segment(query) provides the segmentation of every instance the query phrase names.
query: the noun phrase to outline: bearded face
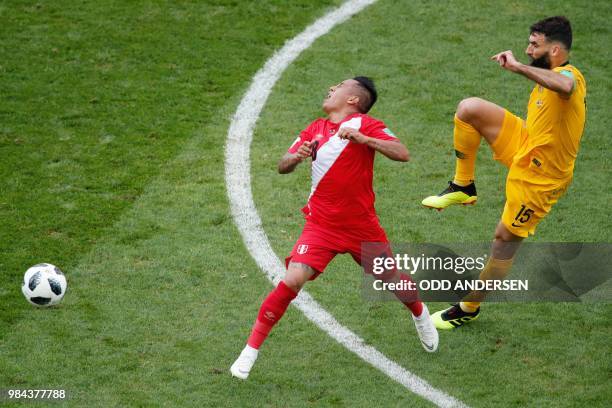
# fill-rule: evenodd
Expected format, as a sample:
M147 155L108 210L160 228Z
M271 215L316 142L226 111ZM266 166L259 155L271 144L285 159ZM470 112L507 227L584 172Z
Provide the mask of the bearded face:
M545 35L540 33L532 33L529 38L529 42L526 51L530 61L530 65L534 67L546 69L551 69L550 55L551 45L546 39Z
M530 66L536 67L538 68L549 69L551 68L551 64L550 59L548 52L546 52L546 53L536 58L529 56L530 62Z

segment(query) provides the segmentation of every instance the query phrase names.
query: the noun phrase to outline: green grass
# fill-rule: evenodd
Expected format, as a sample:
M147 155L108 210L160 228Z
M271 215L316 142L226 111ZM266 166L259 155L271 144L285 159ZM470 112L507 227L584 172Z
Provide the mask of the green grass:
M452 142L452 116L458 101L472 95L487 98L523 116L532 82L503 71L487 59L497 51L509 48L522 56L529 24L553 10L554 3L542 4L539 9L527 7L525 3L502 5L466 4L462 15L447 4L405 8L397 4L380 3L304 53L280 81L260 121L254 143L254 193L265 227L279 255L289 252L303 225L299 211L309 192L308 166L303 166L291 176L274 175L274 159L281 156L294 137L316 115L327 86L343 78L366 73L378 80L380 99L372 114L386 121L390 128L402 138L412 152L412 161L406 165L379 158L376 164L375 186L378 211L391 239L396 242L438 242L489 241L503 208L505 169L491 159L491 153L484 143L478 161L479 205L474 208L453 208L441 213L423 210L419 204L424 196L442 189L453 171ZM398 362L470 404L481 406L604 406L612 393L609 384L602 380L610 375L610 359L599 359L603 351L610 353L610 306L603 304L576 305L502 304L487 307L480 323L456 333L442 333L440 353L433 357L418 352L415 339L407 343L405 332L395 328L409 323L397 304L365 304L360 296L361 275L348 256L335 261L320 280L308 286L310 291L340 320ZM605 44L610 32L600 29L589 32L593 15L609 15L610 8L602 3L596 12L574 7L563 11L572 17L576 39L572 60L587 75L589 119L572 188L541 226L532 241L552 242L559 241L610 242L610 223L608 205L611 190L601 188L601 181L611 174L606 156L609 98L610 82L603 73L601 55L607 52ZM335 44L356 44L339 56ZM513 25L502 31L497 21L513 19ZM469 18L474 13L492 18Z
M230 379L226 371L243 344L261 301L271 286L246 252L230 216L224 184L223 147L229 121L251 78L272 52L339 1L261 2L226 1L196 2L84 2L0 3L0 251L0 388L65 388L71 396L69 406L430 406L335 343L292 308L265 345L252 377L244 384ZM365 73L377 79L381 97L372 114L385 120L410 148L413 160L405 165L382 159L376 160L377 209L392 241L443 242L489 240L503 204L503 171L483 148L478 162L479 206L439 213L423 211L418 204L423 195L442 188L452 167L450 143L453 110L460 98L478 94L523 115L531 84L492 65L487 57L500 49L523 50L528 25L544 15L562 12L572 18L576 40L572 60L588 78L588 123L572 187L539 228L534 241L610 241L608 206L611 192L600 184L611 174L607 153L611 82L608 78L611 6L595 1L586 9L578 3L480 2L380 2L319 40L294 63L278 83L257 127L252 154L255 199L270 240L280 257L284 257L302 228L300 211L309 190L306 165L288 177L275 174L276 162L299 131L317 115L326 87L348 76ZM604 406L610 399L610 306L605 304L503 304L487 307L479 323L455 333L443 333L440 353L428 356L421 350L408 317L396 303L364 303L360 293L361 275L350 259L341 256L308 290L343 323L397 362L472 406ZM19 283L27 266L44 261L59 265L68 275L69 292L60 307L41 310L30 307L20 295Z

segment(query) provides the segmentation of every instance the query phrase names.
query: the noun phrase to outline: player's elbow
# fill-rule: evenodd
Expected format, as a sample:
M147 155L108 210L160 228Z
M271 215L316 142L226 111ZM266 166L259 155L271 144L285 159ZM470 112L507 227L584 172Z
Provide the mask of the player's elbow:
M574 86L574 80L570 78L564 77L561 86L560 93L566 97L570 96L573 90Z
M278 164L278 173L281 174L287 174L292 172L295 168L295 166L287 162L289 161L282 159Z
M278 163L278 173L283 174L291 173L297 165L301 160L295 155L290 153L286 153L280 160Z
M410 159L410 155L408 150L404 147L399 153L397 159L397 161L404 162L408 162Z
M404 162L408 162L410 159L410 157L408 153L406 152L407 153L402 153L397 159L397 161Z

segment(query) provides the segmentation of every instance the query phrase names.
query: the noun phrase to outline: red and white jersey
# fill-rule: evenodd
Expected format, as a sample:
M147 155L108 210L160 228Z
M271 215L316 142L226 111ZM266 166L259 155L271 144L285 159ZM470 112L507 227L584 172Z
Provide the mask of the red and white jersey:
M337 134L340 129L346 127L357 129L366 136L384 140L398 140L384 123L365 114L356 113L348 116L339 123L334 123L326 119L317 119L306 128L287 151L294 154L305 141L319 142L316 151L316 159L312 161L312 186L308 203L302 210L310 221L331 227L367 227L378 222L374 206L375 196L372 185L375 150L366 145L340 139Z

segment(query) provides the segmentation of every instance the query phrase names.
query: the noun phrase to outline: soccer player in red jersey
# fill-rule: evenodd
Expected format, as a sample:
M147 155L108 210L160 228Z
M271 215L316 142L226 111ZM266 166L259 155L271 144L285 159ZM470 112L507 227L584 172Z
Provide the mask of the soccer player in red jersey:
M312 186L307 205L303 209L306 221L303 230L286 262L287 270L285 277L263 302L246 346L230 370L233 376L246 380L258 354L258 350L275 324L280 320L289 305L307 281L317 278L337 254L348 252L359 265L363 264L367 272L367 260L363 258L361 243L366 242L380 244L387 256L391 255L389 242L380 224L374 208L375 195L372 188L374 155L377 151L392 160L406 162L409 158L408 150L382 122L366 114L377 100L377 93L373 82L368 77L356 77L342 82L330 88L322 107L328 118L315 120L302 132L279 162L278 171L282 174L291 173L302 161L312 158ZM420 341L427 352L434 352L438 345L438 334L425 305L419 301L415 290L395 290L394 294L411 311ZM374 277L384 282L405 283L411 279L394 268Z

